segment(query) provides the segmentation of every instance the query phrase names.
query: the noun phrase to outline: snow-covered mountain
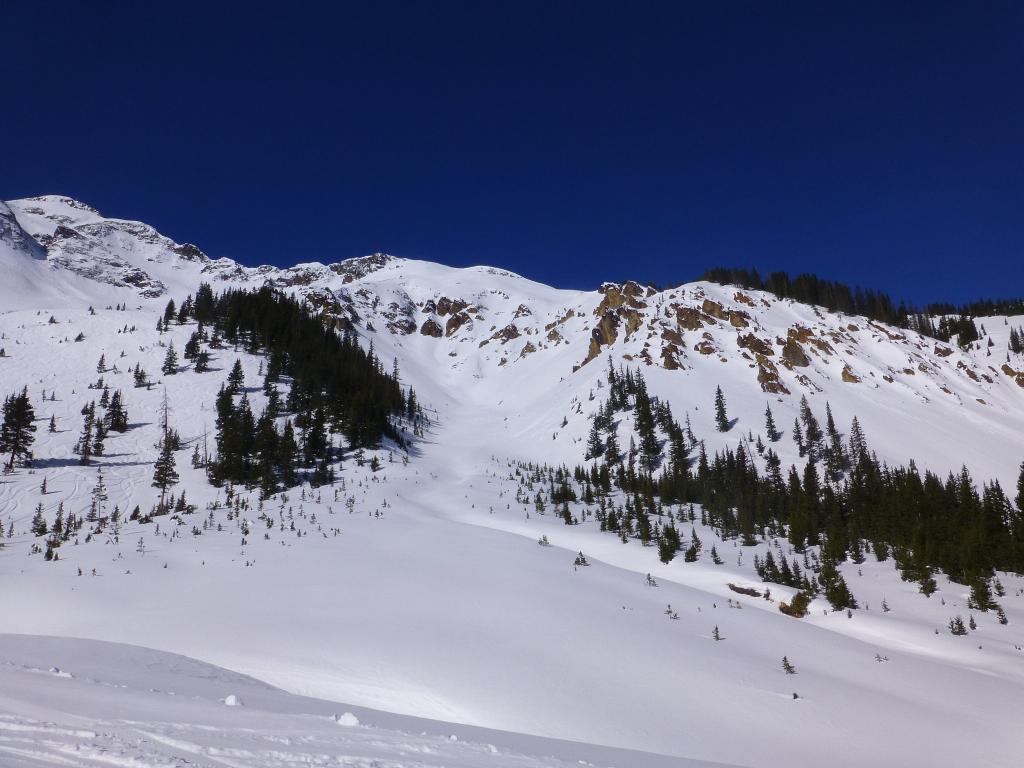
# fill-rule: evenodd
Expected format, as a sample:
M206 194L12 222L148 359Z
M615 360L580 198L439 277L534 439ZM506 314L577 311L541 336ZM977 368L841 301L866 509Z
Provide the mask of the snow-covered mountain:
M799 415L801 397L821 414L827 404L844 433L855 415L881 459L947 473L966 465L974 477L1013 487L1024 452L1024 357L1007 353L1008 335L1024 318L985 317L983 342L965 349L869 320L727 286L700 281L661 291L635 283L605 284L597 291L564 291L488 266L461 269L380 254L328 264L247 267L172 241L145 224L111 219L68 197L43 197L0 203L0 387L6 395L28 386L38 417L34 467L0 478L0 523L13 530L0 554L5 596L0 631L123 642L193 657L304 695L403 715L652 753L664 758L595 751L554 753L558 759L627 766L675 758L743 765L1014 765L1015 722L1022 716L1024 579L1000 573L1007 624L980 612L970 638L951 636L945 627L952 615L968 616L966 587L948 581L927 599L886 561L841 566L862 607L848 616L817 599L805 620L780 615L775 600L791 598L795 589L772 584L769 601L729 587L763 590L752 559L793 549L772 536L746 548L694 520L692 530L725 561L659 562L655 549L602 533L577 501L581 525L568 526L533 502L546 483L533 483L524 464L581 465L592 420L606 395L608 363L641 370L649 390L713 450L750 446L763 431L766 404L785 433ZM334 326L352 331L385 362L396 360L402 385L414 387L432 422L407 452L388 444L375 453L383 468L345 461L335 487L293 489L266 500L240 488L231 499L188 464L189 452L215 429L217 392L235 359L241 360L255 407L266 401L258 385L265 360L242 349L220 349L208 374L185 367L152 389L133 388L131 370L137 363L156 377L170 342L182 350L195 324L153 329L170 298L179 303L203 281L218 290L269 285L302 297ZM178 485L198 511L155 523L125 520L117 530L63 544L58 562L44 562L28 524L40 502L46 517L89 510L101 467L110 508L150 507L163 390L184 443ZM110 437L106 455L84 468L73 453L82 414L100 379L125 393L132 429ZM534 765L501 751L449 755L450 764ZM430 743L413 740L393 764L425 765ZM721 386L734 428L717 432L713 404ZM785 467L806 462L788 436L774 445ZM17 711L0 720L23 734L27 720ZM214 751L190 751L199 764L218 764ZM38 720L65 722L38 700ZM783 655L797 666L795 678L781 669ZM579 552L593 565L573 566Z

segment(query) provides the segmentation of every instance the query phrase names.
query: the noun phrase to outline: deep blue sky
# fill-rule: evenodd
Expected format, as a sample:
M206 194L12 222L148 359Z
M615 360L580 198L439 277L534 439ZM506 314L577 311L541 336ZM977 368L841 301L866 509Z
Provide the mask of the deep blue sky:
M246 263L334 260L379 250L456 265L496 264L563 287L591 287L605 279L686 280L714 264L805 271L883 289L914 301L1024 294L1024 5L1017 3L620 3L323 3L225 4L49 2L6 0L0 10L0 199L47 193L71 194L110 215L145 220L170 236Z

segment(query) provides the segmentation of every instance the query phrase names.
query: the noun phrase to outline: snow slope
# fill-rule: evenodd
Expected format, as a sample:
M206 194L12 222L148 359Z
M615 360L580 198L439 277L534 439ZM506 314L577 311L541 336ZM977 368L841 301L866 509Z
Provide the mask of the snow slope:
M88 207L59 197L10 203L19 230L4 239L23 284L0 282L0 387L6 394L27 384L39 417L35 468L0 478L0 521L15 531L0 554L4 598L0 631L115 641L188 656L258 678L289 692L397 714L654 753L669 757L763 766L865 765L1015 765L1021 715L1024 579L1003 573L1007 626L982 613L969 637L951 637L944 625L955 614L968 618L965 587L943 580L930 600L901 580L891 561L842 568L864 610L835 614L820 600L804 621L784 617L776 605L793 591L772 585L772 601L736 594L728 583L764 588L752 568L754 554L790 552L784 541L743 548L694 522L706 553L714 543L726 562L660 563L654 551L600 532L592 519L571 528L536 510L517 461L580 463L591 416L601 401L607 359L641 368L652 393L667 400L712 450L762 432L766 401L785 430L805 393L820 418L828 400L842 431L856 414L880 457L945 472L966 463L978 480L997 477L1010 488L1024 452L1024 390L1016 376L1024 360L1005 356L1005 338L1024 318L984 319L995 347L963 350L865 320L727 287L698 282L660 293L632 284L587 292L557 290L490 267L459 269L379 255L330 265L253 268L183 254L143 226L115 226ZM354 329L387 362L391 357L437 418L408 456L384 447L380 473L347 460L336 488L296 489L264 503L241 491L249 506L236 509L187 462L193 446L212 425L214 396L236 356L243 361L254 406L259 407L259 358L231 350L218 352L210 374L185 370L150 391L132 388L129 369L138 362L155 376L170 338L180 350L194 327L175 326L162 338L153 326L168 297L181 298L204 279L219 287L271 284L303 295L331 321ZM72 451L101 352L117 369L102 376L125 392L132 430L110 437L101 465L111 507L150 506L157 410L164 385L186 447L177 461L194 514L64 544L54 564L33 553L28 521L40 500L51 521L60 502L77 514L87 509L98 469L80 467ZM724 436L713 429L711 403L721 384L737 426ZM785 464L801 462L791 440L776 444ZM75 295L53 296L62 280L75 287ZM137 286L123 279L133 268L146 273ZM798 667L795 677L782 672L784 654ZM573 568L581 550L593 565ZM45 431L52 413L60 432Z
M577 744L382 713L360 708L339 710L337 704L288 694L251 678L180 656L130 646L86 640L3 634L0 643L0 760L8 768L36 768L40 766L244 766L248 768L270 768L283 765L375 767L556 768L574 765L685 766L713 768L713 764L671 760L648 754Z

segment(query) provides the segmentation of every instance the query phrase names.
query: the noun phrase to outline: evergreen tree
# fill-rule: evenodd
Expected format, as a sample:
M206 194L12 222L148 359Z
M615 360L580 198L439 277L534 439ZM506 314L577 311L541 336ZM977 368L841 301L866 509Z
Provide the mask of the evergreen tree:
M805 448L811 462L816 462L822 453L824 434L811 409L805 395L801 397L800 410L800 418L803 424Z
M1024 332L1015 328L1011 328L1009 342L1009 348L1012 353L1017 354L1024 352Z
M159 510L165 510L165 498L167 491L177 483L179 478L176 469L175 459L171 443L165 436L161 441L159 447L159 454L154 464L154 470L152 486L160 490Z
M849 452L852 464L857 465L863 460L867 458L867 445L865 437L858 420L856 416L854 416L851 424L849 442Z
M1018 511L1024 514L1024 462L1021 462L1020 472L1017 484L1017 494L1015 499Z
M236 358L234 365L227 379L227 388L233 395L239 393L243 388L245 379L243 369L240 360Z
M197 373L207 372L210 368L210 355L208 351L204 350L199 350L196 355L194 362L194 371Z
M718 431L725 432L729 430L729 421L726 412L726 407L725 398L719 385L716 390L714 405L715 411L715 421Z
M93 432L95 421L95 404L91 403L82 409L83 419L83 428L78 443L76 444L75 451L80 457L79 462L82 465L88 465L93 454L94 439Z
M94 424L93 428L94 432L92 451L93 455L98 456L102 456L104 452L105 446L106 429L102 421L94 419Z
M766 405L765 420L765 424L766 434L770 442L777 442L781 437L774 420L770 405Z
M164 375L174 375L177 373L178 365L178 359L176 351L175 352L173 341L170 341L161 370Z
M280 468L282 481L287 488L295 485L297 480L296 473L296 458L298 454L298 448L291 420L286 420L277 448L278 452L277 464Z
M799 456L801 457L805 456L806 451L805 444L799 421L799 419L794 419L793 438L797 446Z
M98 517L102 520L104 516L105 508L105 504L108 499L106 488L102 471L102 468L98 468L97 475L97 481L91 493L92 507L95 511Z
M200 350L201 336L201 331L194 331L184 346L182 355L185 360L194 361Z
M26 466L31 465L32 456L31 447L36 429L34 422L35 415L25 386L21 392L5 398L2 413L4 422L0 426L0 454L10 454L5 468L10 472L19 460Z
M621 449L618 440L616 430L613 428L608 431L605 446L605 461L610 465L620 464L621 459Z
M604 452L604 445L601 439L600 432L597 425L596 419L591 428L588 439L585 459L599 458Z
M115 390L112 396L105 416L106 426L108 430L122 433L128 430L128 418L126 410L123 403L123 398L121 390Z
M823 594L835 610L858 608L857 602L850 591L843 577L839 572L834 561L827 558L823 563L819 579L823 588Z
M49 530L43 513L43 503L39 502L36 508L30 525L30 529L33 535L38 537L45 536Z

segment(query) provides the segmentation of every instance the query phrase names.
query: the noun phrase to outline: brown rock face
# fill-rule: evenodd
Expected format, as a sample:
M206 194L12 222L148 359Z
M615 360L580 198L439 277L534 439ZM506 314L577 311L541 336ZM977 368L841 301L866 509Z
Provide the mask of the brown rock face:
M661 336L662 339L676 345L683 345L684 341L681 334L674 330L670 329L663 329Z
M1013 377L1018 386L1024 387L1024 371L1018 372L1007 364L1002 364L1002 371L1007 375Z
M646 294L643 287L632 281L628 281L621 286L610 283L603 284L599 289L603 296L602 300L595 310L595 315L601 315L610 310L615 310L626 305L635 309L643 309L648 306L643 300Z
M446 323L445 332L446 336L450 336L467 323L472 322L470 317L465 311L460 311L451 316Z
M728 314L722 305L710 299L705 298L702 305L702 310L705 314L720 320L728 320Z
M662 365L667 370L677 370L681 367L678 361L679 348L674 344L669 342L662 350Z
M436 313L440 316L445 316L449 314L456 314L467 308L468 303L460 299L451 299L443 295L436 303Z
M782 354L782 359L784 363L791 367L807 367L810 363L806 353L801 345L796 339L791 336L787 341L783 347Z
M620 309L618 314L625 320L626 326L626 334L627 339L633 333L641 327L643 321L640 313L633 309Z
M431 318L428 318L422 325L420 329L420 333L425 336L429 336L437 338L441 338L443 335L443 330L437 322Z
M544 326L544 331L550 331L558 326L563 324L576 315L574 309L568 309L565 314L556 320L548 323Z
M752 333L742 334L737 337L737 343L740 348L747 349L756 354L767 356L773 356L774 352L769 342L759 338Z
M849 383L857 383L861 381L861 378L853 373L849 365L848 364L844 366L841 375L842 381Z
M748 316L745 312L739 311L729 311L729 321L732 326L736 328L745 328L749 326Z
M758 367L758 381L761 387L764 392L779 394L789 394L789 390L780 382L777 366L763 354L756 354L756 359Z
M519 329L514 323L510 323L509 325L497 332L490 338L493 340L498 340L504 343L519 337L521 335Z
M834 355L834 350L828 342L820 338L810 338L810 343L824 354L827 355Z
M701 312L695 308L689 307L678 307L676 314L676 319L678 324L685 330L693 331L704 327L701 317Z
M643 317L639 310L646 308L647 304L642 299L645 295L645 289L637 283L630 281L620 287L614 284L604 284L600 289L604 296L594 312L600 319L592 334L588 355L580 365L584 365L599 355L602 348L612 345L618 337L618 330L620 323L624 326L625 334L627 338L643 326ZM562 323L571 316L571 312L557 322Z
M756 302L752 298L741 292L737 292L734 296L734 300L738 303L745 304L752 307L756 307Z
M602 348L614 343L618 335L618 317L614 311L607 311L591 333L591 338L587 356L580 365L584 365L597 357L600 353Z
M729 322L733 327L740 328L746 328L749 324L749 316L746 312L739 310L726 310L721 304L710 299L705 298L702 304L702 312L706 315L721 320Z
M800 343L805 343L815 335L813 330L804 326L798 324L788 330L788 338L793 339Z

